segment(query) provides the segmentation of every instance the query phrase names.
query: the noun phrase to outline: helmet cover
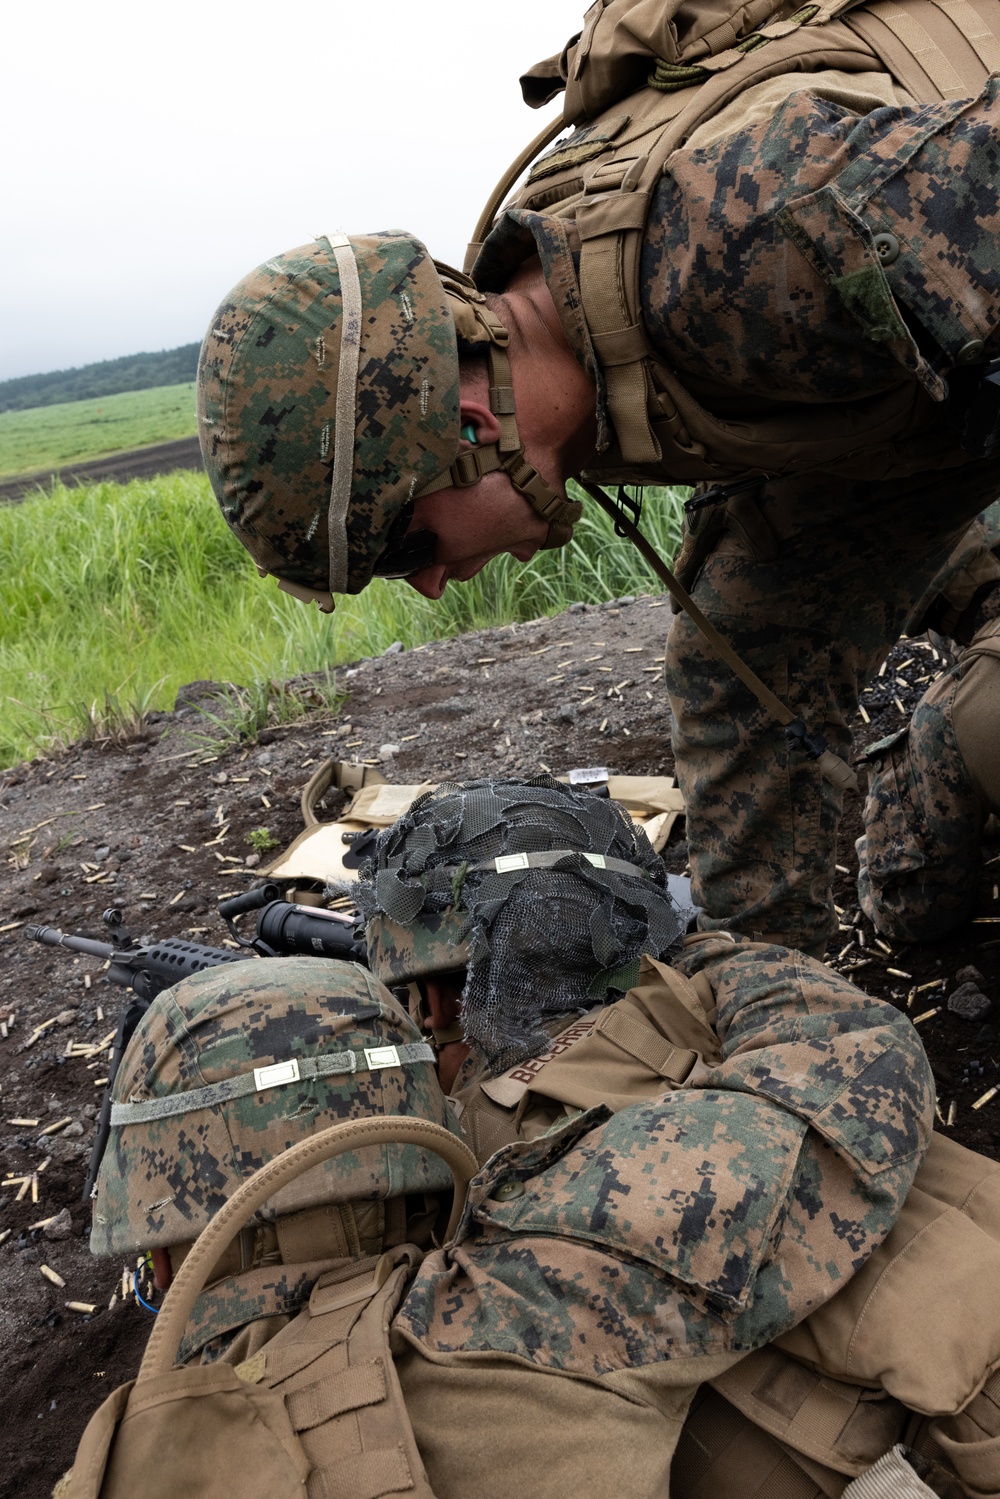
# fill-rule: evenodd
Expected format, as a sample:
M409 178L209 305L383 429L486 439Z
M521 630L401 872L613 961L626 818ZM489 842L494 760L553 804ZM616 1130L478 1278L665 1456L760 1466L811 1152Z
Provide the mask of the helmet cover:
M668 892L666 869L645 835L619 804L542 776L529 780L481 780L441 786L417 799L404 815L381 833L355 892L365 918L370 960L381 978L391 982L466 966L461 1018L466 1038L483 1054L495 1074L544 1049L551 1040L542 1023L551 1016L587 1008L626 991L634 980L635 963L644 953L664 958L681 944L683 924ZM517 855L559 855L543 867L521 866Z
M400 230L364 236L323 238L270 259L241 280L217 310L202 345L197 386L199 433L205 466L227 523L261 570L308 589L357 593L367 586L396 516L457 456L459 433L458 347L451 302L424 244ZM338 380L345 365L343 307L349 296L337 244L354 260L360 301L360 347L353 395L345 389L338 412ZM353 438L345 541L335 536L331 557L329 518L338 418Z
M186 1243L196 1237L241 1183L279 1153L331 1124L352 1119L386 1115L428 1119L455 1131L431 1059L368 1068L363 1049L410 1045L423 1040L417 1028L384 987L361 966L324 958L289 957L222 965L199 972L157 995L133 1036L113 1085L113 1103L124 1105L171 1098L229 1080L253 1078L254 1069L319 1060L354 1053L357 1070L263 1086L225 1101L145 1121L114 1125L98 1176L91 1239L92 1253L108 1255ZM315 1206L451 1189L449 1168L432 1153L411 1145L364 1147L309 1169L270 1200L256 1220L266 1222Z

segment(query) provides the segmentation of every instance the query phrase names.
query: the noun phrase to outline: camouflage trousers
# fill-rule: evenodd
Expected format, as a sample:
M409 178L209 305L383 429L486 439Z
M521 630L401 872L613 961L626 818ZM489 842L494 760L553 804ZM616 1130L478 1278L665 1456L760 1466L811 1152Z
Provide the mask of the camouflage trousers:
M956 663L928 689L905 730L872 748L864 836L858 840L860 904L883 933L901 941L937 941L971 916L979 884L981 835L988 814L1000 807L1000 763L995 751L1000 732L1000 617L986 623Z
M760 677L778 693L811 731L820 730L839 755L850 756L850 725L862 691L945 564L973 517L1000 493L1000 465L995 460L889 483L848 481L824 475L768 482L753 502L740 496L722 511L701 511L681 553L681 568L698 604ZM829 785L807 753L789 744L784 731L712 651L685 615L677 615L667 642L666 671L677 776L686 801L691 870L702 929L734 929L758 940L781 942L820 957L837 926L831 895L842 794Z

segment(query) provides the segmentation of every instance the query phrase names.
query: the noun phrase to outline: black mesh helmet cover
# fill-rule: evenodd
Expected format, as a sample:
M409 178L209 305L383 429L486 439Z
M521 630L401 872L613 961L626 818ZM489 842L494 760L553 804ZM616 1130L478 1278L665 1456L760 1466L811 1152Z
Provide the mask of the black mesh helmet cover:
M586 1008L624 992L634 980L635 963L643 953L665 958L680 945L682 921L668 893L666 870L643 832L617 803L542 776L529 780L495 779L443 785L419 798L404 816L380 835L356 891L366 922L381 917L408 928L440 930L442 913L465 912L462 936L469 948L461 1014L465 1032L496 1074L545 1048L550 1038L541 1025L550 1016ZM471 868L502 855L572 850L553 867L506 870ZM628 874L591 866L584 853L603 855L638 867ZM456 965L443 957L441 971Z

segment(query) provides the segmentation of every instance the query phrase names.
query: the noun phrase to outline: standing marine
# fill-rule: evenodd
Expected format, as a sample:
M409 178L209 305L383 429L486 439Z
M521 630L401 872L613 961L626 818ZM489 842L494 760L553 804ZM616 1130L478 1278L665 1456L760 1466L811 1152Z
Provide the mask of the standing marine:
M842 792L822 766L846 751L858 695L973 516L997 495L999 263L997 178L1000 6L993 0L879 0L859 5L768 0L718 6L598 0L565 50L522 80L527 101L538 105L565 89L564 137L534 143L486 207L465 276L434 261L424 245L403 231L323 237L259 265L223 301L203 342L198 412L205 462L226 520L265 574L324 609L378 577L403 578L431 598L505 551L522 560L567 540L580 511L566 483L697 484L678 568L699 606L786 708L784 725L716 657L687 618L674 619L665 662L677 772L686 801L694 887L704 930L727 928L821 953L837 922L829 893ZM505 205L504 194L530 162L527 179Z

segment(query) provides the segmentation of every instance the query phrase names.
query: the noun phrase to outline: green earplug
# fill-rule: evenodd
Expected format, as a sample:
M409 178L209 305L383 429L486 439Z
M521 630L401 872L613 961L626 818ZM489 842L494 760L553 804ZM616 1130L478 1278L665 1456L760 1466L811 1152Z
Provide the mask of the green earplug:
M460 430L460 437L466 441L473 445L477 445L477 438L475 426L471 422L463 425Z

